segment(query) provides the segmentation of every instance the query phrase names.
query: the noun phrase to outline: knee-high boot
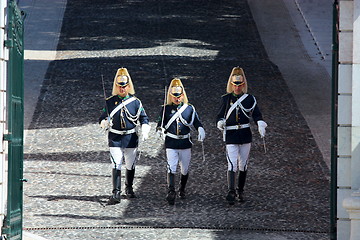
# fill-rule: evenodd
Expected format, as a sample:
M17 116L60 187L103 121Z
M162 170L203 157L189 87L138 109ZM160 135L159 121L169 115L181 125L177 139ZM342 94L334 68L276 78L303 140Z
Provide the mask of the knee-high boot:
M171 173L169 173L167 174L168 192L166 198L166 199L170 205L174 205L176 196L175 187L175 174Z
M244 196L243 191L244 193L244 188L246 180L247 171L239 171L238 180L238 186L237 191L238 199L240 202L244 202Z
M228 193L226 197L226 200L230 203L228 204L233 205L235 202L236 195L235 190L235 172L231 171L228 171L227 173L228 189Z
M113 205L119 203L120 203L121 199L120 195L121 193L121 170L113 169L112 170L112 174L113 192L112 190L113 195L110 198L107 203L107 205Z
M186 197L185 192L186 182L187 184L189 174L183 175L182 173L181 175L180 183L179 194L180 198L183 199Z
M130 170L126 169L125 176L125 193L128 198L134 198L136 197L133 190L133 182L135 173L135 169Z

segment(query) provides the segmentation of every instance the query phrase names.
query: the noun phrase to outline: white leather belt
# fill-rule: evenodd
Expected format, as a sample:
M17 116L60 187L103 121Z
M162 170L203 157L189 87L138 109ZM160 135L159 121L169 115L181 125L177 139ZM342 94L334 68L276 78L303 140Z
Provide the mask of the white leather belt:
M112 128L111 127L109 131L113 133L121 135L125 135L133 133L137 132L136 131L136 129L135 128L128 130L117 130Z
M243 124L230 126L226 126L226 130L237 130L250 127L250 123L246 124Z
M177 135L170 133L166 133L165 135L172 138L177 139L185 139L190 137L190 134L182 135Z

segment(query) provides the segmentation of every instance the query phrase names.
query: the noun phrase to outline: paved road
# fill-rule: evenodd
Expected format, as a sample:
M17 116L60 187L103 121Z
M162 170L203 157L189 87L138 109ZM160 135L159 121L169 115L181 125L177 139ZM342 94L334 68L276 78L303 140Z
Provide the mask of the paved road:
M317 1L307 0L300 0L288 1L278 0L274 1L258 0L248 1L251 9L264 46L271 61L277 65L299 109L306 121L328 167L330 170L330 161L331 153L330 149L331 133L330 127L331 123L331 77L332 13L332 0L321 0Z
M252 17L247 1L229 1L222 3L215 1L147 1L125 2L109 0L98 2L68 0L64 14L56 58L47 69L37 103L28 126L25 150L25 178L30 180L24 187L24 226L27 231L49 239L221 239L328 239L329 208L328 169L312 133L295 100L279 67L271 62ZM165 192L165 171L164 152L154 135L141 146L142 155L137 168L135 188L139 197L132 201L124 199L118 206L103 207L111 188L110 168L105 138L98 129L96 121L103 104L100 75L104 75L108 95L117 67L127 66L134 81L138 97L142 100L153 125L160 108L164 88L174 76L183 78L190 101L197 107L207 132L206 148L206 162L202 163L201 148L200 144L194 144L192 168L189 183L189 198L184 201L178 201L174 207L169 207L164 200ZM238 65L244 67L250 86L250 90L257 98L263 113L269 125L267 141L268 152L264 155L262 143L256 134L254 140L247 189L247 202L229 207L224 200L226 190L225 161L221 137L213 123L220 96L225 93L225 84L232 67ZM288 8L281 8L284 13L288 13ZM63 7L64 1L57 1Z

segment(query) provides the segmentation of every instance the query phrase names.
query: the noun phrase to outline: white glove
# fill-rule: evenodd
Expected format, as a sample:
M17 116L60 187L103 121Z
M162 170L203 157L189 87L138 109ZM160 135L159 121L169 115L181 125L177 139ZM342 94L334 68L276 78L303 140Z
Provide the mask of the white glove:
M141 125L142 141L143 141L147 139L148 139L149 135L149 134L151 127L149 124L143 124Z
M163 140L165 140L165 129L161 127L157 128L156 132L157 136Z
M108 117L104 119L100 122L100 127L104 130L106 131L107 130L113 125L112 120L113 119L111 119Z
M225 126L226 122L225 124L225 119L222 119L218 121L217 124L217 128L222 131L223 129L224 131Z
M202 141L200 142L204 141L206 133L205 135L205 131L203 127L199 127L198 130L198 141Z
M258 130L261 137L262 138L266 137L265 136L266 131L265 129L267 126L266 122L265 122L261 120L257 122L258 126Z

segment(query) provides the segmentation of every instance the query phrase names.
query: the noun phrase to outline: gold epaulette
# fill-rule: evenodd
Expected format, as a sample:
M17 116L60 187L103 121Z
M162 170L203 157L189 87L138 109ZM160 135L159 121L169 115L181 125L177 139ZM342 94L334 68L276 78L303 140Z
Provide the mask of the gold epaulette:
M108 100L114 97L115 96L117 95L113 95L105 99Z
M140 100L134 95L128 94L131 96L129 97L133 97L138 100Z
M227 93L221 96L222 97L223 97L227 95L230 95L232 93Z

